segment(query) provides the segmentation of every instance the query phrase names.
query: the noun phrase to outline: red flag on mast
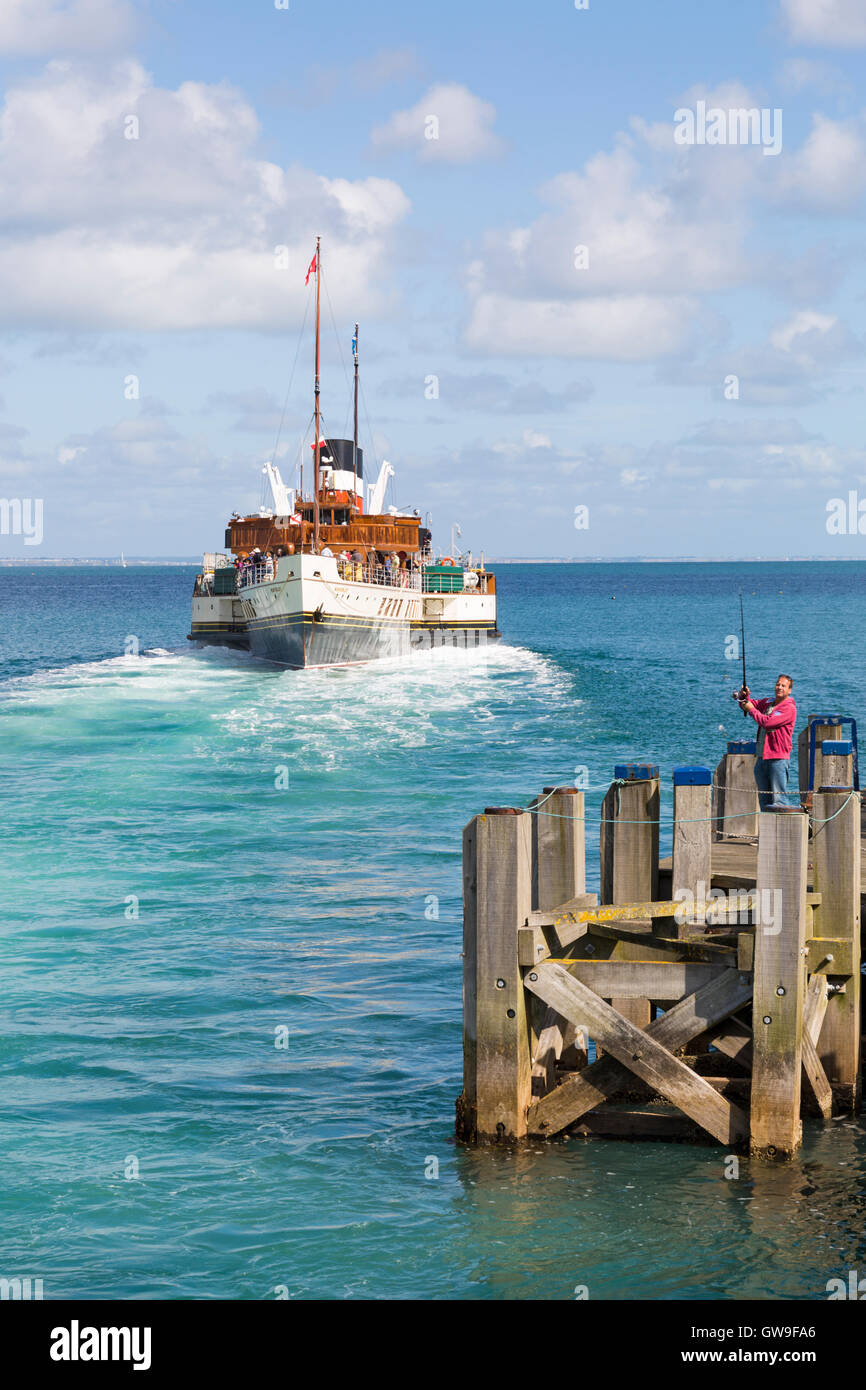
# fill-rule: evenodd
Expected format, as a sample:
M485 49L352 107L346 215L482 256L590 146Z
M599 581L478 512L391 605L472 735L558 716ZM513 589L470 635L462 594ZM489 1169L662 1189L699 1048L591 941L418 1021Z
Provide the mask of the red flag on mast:
M306 286L309 282L310 274L317 274L317 254L315 252L307 272L305 282Z

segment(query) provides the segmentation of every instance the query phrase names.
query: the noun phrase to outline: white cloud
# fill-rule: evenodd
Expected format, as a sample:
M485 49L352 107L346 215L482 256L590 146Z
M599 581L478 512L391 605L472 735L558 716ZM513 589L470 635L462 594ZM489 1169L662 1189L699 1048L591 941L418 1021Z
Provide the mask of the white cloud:
M27 495L45 498L45 554L69 554L69 535L74 537L77 554L116 554L122 545L127 554L187 554L213 544L213 518L228 514L233 506L257 506L260 482L259 466L250 462L249 453L233 456L215 452L202 436L185 436L152 416L160 402L142 400L138 414L125 415L113 423L58 439L50 449L38 451L14 445L3 448L3 430L0 426L0 491L23 490L18 477L27 477ZM198 503L205 492L210 504L203 509Z
M675 161L671 159L672 122L649 123L633 117L630 129L657 158L659 182L677 215L692 222L705 218L709 223L724 208L723 232L738 252L750 205L787 203L808 211L844 211L856 204L866 190L866 117L836 121L816 111L807 137L797 149L785 135L780 158L764 159L752 144L677 146ZM693 110L698 100L723 111L780 110L767 128L782 137L784 109L764 93L750 91L738 82L727 82L711 90L700 86L690 89L680 100L681 107ZM796 58L785 67L782 78L788 86L821 82L834 98L847 88L843 76L826 65ZM717 244L709 225L710 246Z
M255 157L258 119L244 98L229 86L187 82L175 90L159 89L138 62L121 62L95 76L68 61L50 63L40 75L9 90L0 118L0 183L5 191L0 216L0 322L18 326L144 329L207 327L277 328L299 321L306 299L304 277L319 230L323 235L325 272L332 301L349 312L375 312L383 307L384 264L393 231L410 206L399 186L388 179L328 179L300 166L287 169ZM138 120L138 139L124 138L129 116ZM287 247L286 268L275 259L276 247Z
M465 335L468 345L476 350L501 355L530 355L644 361L679 350L684 344L695 312L695 304L685 296L669 299L647 295L625 295L569 301L525 299L492 293L477 297Z
M661 147L655 127L639 127L633 137L620 137L614 149L591 157L581 172L565 172L552 179L540 191L546 206L531 223L489 232L465 279L472 304L466 341L477 350L534 353L640 361L682 348L700 309L699 294L736 286L748 280L751 271L743 249L746 225L737 173L720 196L706 161L679 162L670 124ZM724 151L743 163L744 151ZM637 158L638 149L648 156L648 167ZM656 158L662 166L657 173L651 168Z
M802 147L792 154L779 173L779 191L783 197L809 209L840 212L850 208L861 200L866 190L866 141L862 122L835 121L818 113L813 116L812 127Z
M74 52L100 52L119 49L131 42L139 26L132 5L123 0L2 0L0 7L0 53L25 56Z
M573 508L578 503L589 505L593 525L588 539L590 553L603 554L635 549L634 540L624 542L622 531L605 533L603 518L614 518L640 530L641 548L657 526L660 540L641 553L664 554L673 546L675 553L722 555L731 550L777 550L783 547L767 537L766 524L748 522L759 514L742 505L744 499L759 497L769 486L787 511L786 527L794 516L809 529L812 503L803 514L792 511L794 499L818 495L813 515L819 535L824 536L824 494L855 485L866 468L866 449L841 447L817 437L803 437L795 421L781 419L769 424L763 440L760 428L707 439L701 445L665 437L646 444L587 440L577 454L554 437L540 454L532 449L531 431L505 435L492 445L484 439L467 442L459 452L444 456L445 467L436 470L439 506L464 505L486 508L499 535L525 536L541 526L549 547L574 554ZM489 478L496 477L497 487L490 493ZM553 496L550 479L558 480ZM511 553L533 553L519 548Z
M475 95L463 85L454 82L434 84L414 106L394 113L388 121L371 132L371 144L375 150L408 149L424 162L465 163L499 154L503 145L493 131L496 114L496 107Z
M772 327L766 340L760 344L721 351L700 362L682 359L662 365L658 376L669 383L690 387L702 382L721 401L728 375L735 375L739 383L739 401L742 406L800 407L815 403L833 389L833 374L843 363L863 357L864 344L844 321L835 316L807 309ZM757 438L744 423L742 439Z
M781 0L782 14L786 22L790 36L794 41L831 46L855 46L866 44L866 10L862 0Z
M794 489L802 488L811 479L840 479L853 470L859 470L866 459L866 451L843 447L818 438L806 438L795 420L755 423L753 428L726 428L723 422L716 422L718 427L698 431L694 437L697 449L688 447L693 441L664 447L672 459L683 458L698 462L698 473L703 473L708 486L715 490L744 491L772 481L782 487Z
M544 288L572 296L593 295L606 291L627 292L692 291L724 288L740 282L744 274L739 213L728 206L703 206L703 198L677 186L669 167L658 181L649 181L629 141L621 141L613 152L597 154L587 162L582 173L562 173L543 186L540 196L549 206L531 225L488 236L484 264L488 279L507 278L511 286L524 294ZM670 164L675 159L671 141ZM581 258L589 263L579 269ZM577 250L586 247L584 258Z
M797 351L798 346L804 347L810 340L809 335L816 333L824 335L840 321L834 316L806 310L798 313L785 323L780 325L770 333L770 341L773 346L787 352Z
M620 474L620 479L621 485L625 488L633 490L639 490L649 485L650 480L648 475L635 468L628 468L622 470Z
M580 171L560 173L540 190L545 206L534 219L488 232L478 253L468 259L464 282L470 305L464 341L476 351L643 361L676 353L692 343L699 328L706 348L725 328L708 296L750 284L775 285L800 302L826 290L840 271L838 254L808 246L796 262L768 250L772 238L750 241L753 212L776 217L782 209L820 213L853 211L866 189L866 119L842 123L816 114L806 141L782 160L764 160L753 146L676 146L672 122L631 121L631 134L619 136L612 150L592 156ZM764 377L762 403L782 405L810 390L790 352L773 342L763 354L781 359L764 372L754 353L742 365ZM682 99L724 109L763 108L764 98L731 81L711 90L695 87ZM826 325L833 355L852 351L851 336L839 326ZM822 328L814 319L791 330L794 334ZM816 351L812 332L808 355L825 360L826 350Z
M820 475L839 475L842 467L841 461L850 452L822 442L811 442L797 445L766 445L762 452L765 459L780 463L801 475L809 476ZM858 455L862 461L862 451Z

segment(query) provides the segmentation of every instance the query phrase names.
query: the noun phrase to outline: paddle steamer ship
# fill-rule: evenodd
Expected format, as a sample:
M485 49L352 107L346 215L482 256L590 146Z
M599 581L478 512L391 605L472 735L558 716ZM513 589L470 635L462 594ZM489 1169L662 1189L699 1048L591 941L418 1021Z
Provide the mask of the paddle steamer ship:
M189 641L242 648L256 656L293 668L328 666L404 656L438 645L474 647L498 637L495 577L481 564L454 554L435 558L430 530L422 525L420 512L385 508L385 493L394 468L384 461L375 482L365 490L363 449L358 446L358 328L354 340L354 439L322 438L319 381L321 248L319 240L309 273L316 276L315 392L312 493L304 494L302 472L297 491L287 488L275 463L264 464L272 502L253 515L233 515L225 532L225 552L207 554L195 581Z

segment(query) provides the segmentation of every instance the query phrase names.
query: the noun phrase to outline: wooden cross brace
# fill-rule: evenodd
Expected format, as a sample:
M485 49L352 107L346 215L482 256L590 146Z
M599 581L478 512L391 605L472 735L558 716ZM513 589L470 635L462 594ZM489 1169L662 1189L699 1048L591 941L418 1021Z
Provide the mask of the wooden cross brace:
M673 1054L691 1040L746 1004L752 996L752 985L735 970L726 970L652 1022L644 1031L634 1026L588 987L572 977L562 965L547 962L525 972L524 985L577 1029L586 1029L607 1054L583 1070L567 1077L556 1089L528 1107L527 1132L547 1137L576 1122L581 1116L617 1093L632 1072L724 1144L737 1144L749 1137L748 1117Z

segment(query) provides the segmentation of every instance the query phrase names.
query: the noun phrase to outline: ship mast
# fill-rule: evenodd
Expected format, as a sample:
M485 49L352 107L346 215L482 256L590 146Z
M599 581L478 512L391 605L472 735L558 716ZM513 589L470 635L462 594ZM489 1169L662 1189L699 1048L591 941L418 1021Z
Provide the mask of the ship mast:
M354 491L353 498L354 508L357 509L357 463L358 441L358 406L359 372L358 339L359 326L356 322L353 346L354 354L354 416L353 457Z
M319 554L319 497L320 475L320 324L321 238L317 236L316 253L316 322L315 345L315 435L314 458L314 528L313 545L314 553Z

